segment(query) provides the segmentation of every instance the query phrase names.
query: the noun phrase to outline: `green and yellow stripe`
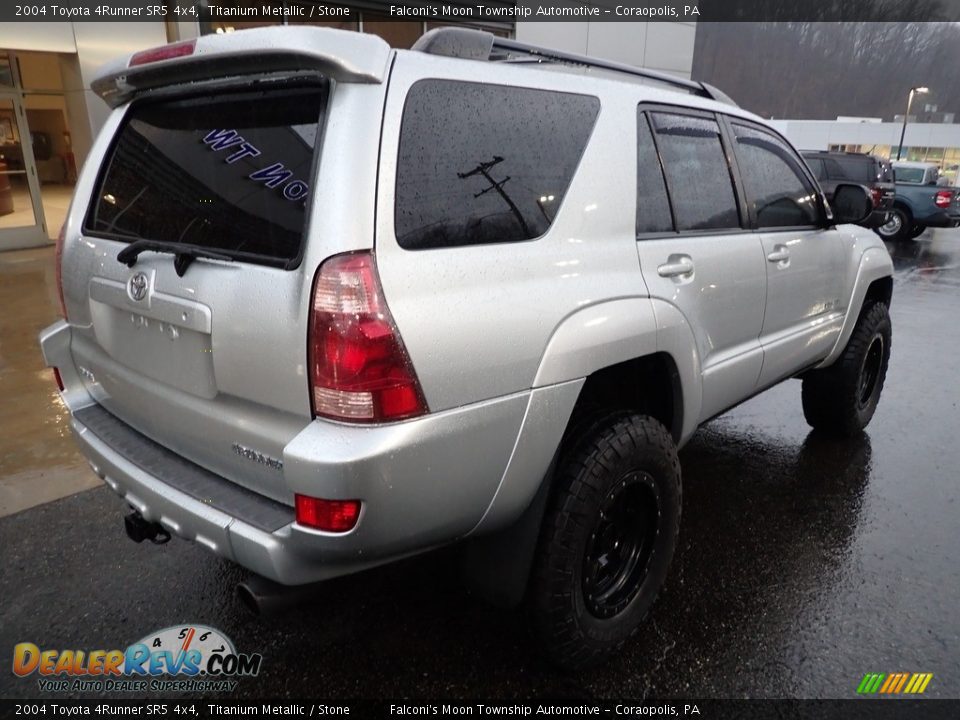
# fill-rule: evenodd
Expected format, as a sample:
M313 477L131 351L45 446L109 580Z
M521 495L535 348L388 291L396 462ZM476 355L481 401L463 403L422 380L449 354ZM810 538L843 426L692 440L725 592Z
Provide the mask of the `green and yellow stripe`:
M933 673L866 673L857 688L857 694L923 694L933 677Z

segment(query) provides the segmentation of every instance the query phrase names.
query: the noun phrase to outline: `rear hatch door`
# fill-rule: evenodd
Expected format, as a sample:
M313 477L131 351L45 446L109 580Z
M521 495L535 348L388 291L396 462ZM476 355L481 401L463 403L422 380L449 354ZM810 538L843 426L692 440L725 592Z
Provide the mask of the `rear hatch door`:
M179 81L204 72L177 60L164 73L148 66L141 75L116 72L96 83L106 98L124 103L108 124L109 144L98 139L99 167L86 171L87 205L72 211L64 253L65 295L73 334L71 353L89 391L103 407L138 431L185 458L266 496L293 504L281 470L283 449L311 420L306 367L307 314L317 250L309 240L322 235L322 227L307 227L334 83L327 72L303 73L302 68L314 62L336 76L338 66L328 57L315 57L325 42L340 48L347 32L290 29L288 41L312 49L288 64L299 66L295 73L256 72L215 85ZM250 38L229 40L219 55L206 45L207 68L246 67L264 67L271 55L249 51L258 43L278 47L276 32L249 31ZM376 78L346 61L346 74L368 84ZM122 98L109 89L126 92L140 82L147 90ZM383 56L369 61L384 66L389 49L377 38Z

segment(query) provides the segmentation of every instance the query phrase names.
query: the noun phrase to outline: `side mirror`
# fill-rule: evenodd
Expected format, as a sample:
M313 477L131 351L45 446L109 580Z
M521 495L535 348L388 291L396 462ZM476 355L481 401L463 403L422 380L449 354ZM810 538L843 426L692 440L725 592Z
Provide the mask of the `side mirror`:
M839 224L858 224L866 220L873 211L874 207L872 195L864 186L853 184L839 184L835 190L831 205L834 215L834 223Z

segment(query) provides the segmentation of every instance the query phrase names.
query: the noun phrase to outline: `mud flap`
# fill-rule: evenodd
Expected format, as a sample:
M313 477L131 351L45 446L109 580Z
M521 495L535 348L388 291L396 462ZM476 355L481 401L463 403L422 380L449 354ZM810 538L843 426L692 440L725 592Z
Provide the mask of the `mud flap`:
M521 604L524 598L557 460L555 456L531 504L513 524L494 533L470 540L463 546L460 562L461 580L470 592L499 607L515 607Z

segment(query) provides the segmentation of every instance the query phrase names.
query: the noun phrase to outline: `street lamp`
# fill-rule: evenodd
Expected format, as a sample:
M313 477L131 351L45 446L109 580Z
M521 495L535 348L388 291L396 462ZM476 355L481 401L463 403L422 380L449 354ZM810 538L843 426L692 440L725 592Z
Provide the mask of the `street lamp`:
M900 141L898 148L897 161L901 159L903 145L905 137L905 132L913 100L914 94L926 94L929 90L926 86L911 88L908 97L907 108L904 117Z

